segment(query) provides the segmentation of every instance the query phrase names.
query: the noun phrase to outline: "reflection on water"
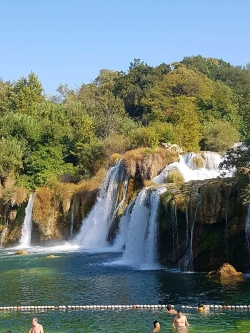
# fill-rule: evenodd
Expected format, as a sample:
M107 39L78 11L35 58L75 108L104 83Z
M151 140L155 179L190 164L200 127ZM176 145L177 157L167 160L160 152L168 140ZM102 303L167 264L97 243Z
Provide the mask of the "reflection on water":
M215 309L201 315L195 308L199 300L206 304L250 305L250 277L241 283L222 285L206 279L205 274L189 274L159 270L143 271L123 266L115 265L111 263L119 260L121 253L97 253L77 252L77 249L61 252L53 248L40 251L36 248L31 254L22 256L13 256L14 251L0 249L0 306L41 305L103 305L122 304L126 305L139 304L162 304L173 303L176 308L186 305L194 308L183 308L191 325L188 332L250 332L250 311L246 309L219 310ZM164 309L146 309L139 309L69 310L63 311L59 309L52 310L20 311L0 311L1 330L5 331L10 329L14 332L27 332L32 316L37 316L47 332L94 332L150 332L152 328L152 322L156 319L160 321L163 332L173 332L171 326L171 316L167 315ZM56 252L57 256L49 258L47 256Z

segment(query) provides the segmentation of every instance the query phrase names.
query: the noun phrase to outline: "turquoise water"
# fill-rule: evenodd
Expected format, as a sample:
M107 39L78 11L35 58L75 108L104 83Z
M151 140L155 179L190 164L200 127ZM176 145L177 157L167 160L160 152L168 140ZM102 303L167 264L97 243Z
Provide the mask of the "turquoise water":
M196 307L199 301L212 305L250 305L250 278L246 277L245 282L228 285L223 285L207 280L204 274L171 272L163 269L159 270L141 270L115 264L121 253L92 253L63 248L32 248L30 254L21 256L13 255L14 249L0 250L0 306L45 306L52 305L56 306L83 305L102 305L165 304L169 303L174 304L176 308L181 308L186 315L190 324L189 332L250 332L250 311L246 309L216 309L200 315L195 308L182 308L186 306ZM77 332L105 332L109 333L122 332L152 332L152 323L156 318L161 324L161 332L173 332L171 325L172 316L166 314L165 309L103 309L81 310L68 309L38 310L0 311L0 327L3 332L9 329L14 333L28 332L32 318L37 316L46 333ZM55 254L55 258L46 258L51 254Z

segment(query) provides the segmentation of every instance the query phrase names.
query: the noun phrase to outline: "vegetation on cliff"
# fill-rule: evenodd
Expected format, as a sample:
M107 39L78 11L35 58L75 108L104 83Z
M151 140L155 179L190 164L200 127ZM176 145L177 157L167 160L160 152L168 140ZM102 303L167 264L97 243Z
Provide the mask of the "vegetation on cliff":
M47 97L37 76L32 72L26 77L13 82L0 81L0 110L1 114L0 127L1 131L0 150L0 172L2 184L11 171L16 174L17 184L32 189L49 184L60 179L72 182L90 178L104 165L113 153L122 154L129 149L141 147L155 148L163 142L178 143L186 151L203 149L208 150L224 151L240 139L245 140L249 134L249 109L250 73L249 66L243 67L233 66L220 59L204 58L200 56L185 57L181 62L168 65L163 63L155 67L150 66L138 59L131 63L127 72L118 72L110 70L101 70L97 78L90 84L85 84L74 90L65 85L58 86L58 95Z

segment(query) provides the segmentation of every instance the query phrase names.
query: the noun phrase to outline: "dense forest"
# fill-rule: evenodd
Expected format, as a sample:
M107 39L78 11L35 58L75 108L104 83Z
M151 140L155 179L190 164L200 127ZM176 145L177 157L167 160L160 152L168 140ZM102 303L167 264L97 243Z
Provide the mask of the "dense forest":
M115 159L128 150L143 147L153 150L164 142L176 143L186 151L211 150L209 151L226 152L235 142L246 141L246 149L229 150L226 167L235 165L240 167L239 176L245 179L245 184L249 184L248 172L249 162L250 114L250 63L245 66L234 66L220 59L206 58L199 56L184 57L182 61L170 64L163 63L155 67L148 65L139 59L134 59L125 73L106 69L100 70L99 76L89 84L85 84L74 90L65 85L59 85L56 96L47 96L37 76L32 71L28 76L13 82L0 80L0 129L1 133L0 146L0 174L2 186L10 175L14 180L15 185L33 190L41 186L49 186L57 181L76 182L92 178L102 166L107 166L110 160ZM5 192L6 200L9 193Z

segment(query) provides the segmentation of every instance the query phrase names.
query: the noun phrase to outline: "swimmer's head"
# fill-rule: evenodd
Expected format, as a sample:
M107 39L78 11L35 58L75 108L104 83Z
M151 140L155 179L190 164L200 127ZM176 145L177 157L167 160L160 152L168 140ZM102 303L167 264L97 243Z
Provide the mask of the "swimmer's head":
M173 306L170 304L167 305L167 309L169 312L172 308L173 310Z
M159 321L155 320L153 323L153 327L156 328L160 328L160 324Z
M201 312L205 311L204 310L204 305L202 303L198 303L198 310Z

